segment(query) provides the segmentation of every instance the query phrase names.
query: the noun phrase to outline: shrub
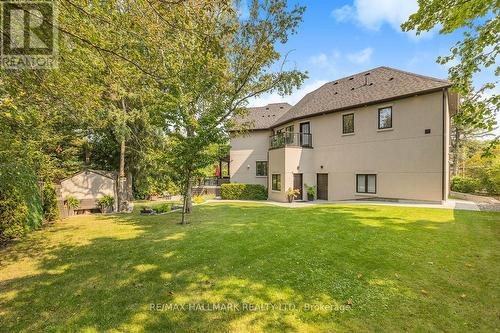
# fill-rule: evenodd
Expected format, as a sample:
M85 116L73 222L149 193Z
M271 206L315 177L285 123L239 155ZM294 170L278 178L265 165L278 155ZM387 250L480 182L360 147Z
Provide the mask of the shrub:
M451 181L451 190L454 191L464 193L473 193L477 191L480 187L479 181L476 179L470 177L454 176Z
M289 188L288 189L286 193L287 197L287 198L290 204L294 199L296 199L300 193L300 191L299 189L295 189L291 187Z
M242 200L267 200L267 189L263 185L257 184L221 184L221 199Z
M59 209L57 201L57 197L55 189L52 183L45 183L42 189L42 196L43 200L42 205L44 220L47 221L53 221L59 218Z
M487 192L489 194L500 194L500 157L496 163L495 163L490 167L485 170L486 175L483 177L481 182L484 188Z
M74 209L78 208L80 204L80 202L77 198L72 196L68 196L66 199L66 203L69 208Z
M215 197L215 195L209 194L204 194L206 195L202 195L194 196L192 200L192 201L197 204L200 204L208 200L216 198Z
M305 185L307 194L314 197L316 194L316 187L314 186L308 186L306 183Z
M14 164L4 167L0 164L0 204L0 241L22 237L30 230L38 228L42 224L43 218L43 214L41 198L41 192L37 182L37 176L27 167L22 165Z
M104 195L104 196L98 199L97 198L97 202L101 208L101 211L103 211L110 207L112 207L114 204L114 197L110 195Z
M171 209L171 204L169 203L164 203L157 205L152 208L158 213L165 213L170 211Z
M29 230L29 212L27 203L24 201L22 196L15 190L10 191L0 191L0 241L3 241L24 236Z

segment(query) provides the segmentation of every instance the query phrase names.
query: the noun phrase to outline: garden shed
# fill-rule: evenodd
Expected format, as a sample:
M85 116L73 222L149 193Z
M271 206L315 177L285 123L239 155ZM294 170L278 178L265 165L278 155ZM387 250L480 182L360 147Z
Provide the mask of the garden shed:
M109 195L116 199L112 210L117 211L117 173L111 171L93 170L87 169L62 180L57 188L60 204L60 209L62 217L69 215L78 214L82 214L100 211L97 200L105 195ZM79 200L79 207L73 211L70 211L65 203L68 197L73 197Z

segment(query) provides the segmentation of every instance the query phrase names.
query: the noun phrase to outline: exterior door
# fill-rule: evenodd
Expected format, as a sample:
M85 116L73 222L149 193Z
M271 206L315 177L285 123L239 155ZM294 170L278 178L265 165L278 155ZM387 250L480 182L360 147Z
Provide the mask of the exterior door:
M303 185L302 187L303 181L303 175L301 174L294 174L294 183L293 185L294 189L298 189L300 192L297 197L296 200L303 200Z
M328 200L328 174L324 173L318 173L317 176L317 199L320 200Z

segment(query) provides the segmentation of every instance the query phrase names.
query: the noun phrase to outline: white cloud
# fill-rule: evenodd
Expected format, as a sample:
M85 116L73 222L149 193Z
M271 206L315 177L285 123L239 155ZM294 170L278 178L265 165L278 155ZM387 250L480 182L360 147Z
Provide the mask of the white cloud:
M354 21L369 29L375 30L379 30L383 24L389 24L394 30L401 31L400 25L407 20L409 16L418 10L418 5L417 0L355 0L352 6L346 5L332 11L332 16L339 22L344 22L350 20Z
M330 64L327 55L323 53L319 53L321 54L311 56L309 59L309 63L310 63L315 66L322 67L326 67L330 66Z
M286 96L280 96L276 93L268 94L255 98L249 101L249 106L253 107L258 106L263 106L272 103L286 102L292 105L294 105L302 99L306 94L315 90L327 82L326 80L315 80L307 83L290 95Z
M347 59L351 62L355 64L364 64L369 62L373 53L373 49L369 47L358 52L347 54Z
M342 57L342 55L339 51L335 50L332 53L328 55L324 53L320 53L316 55L310 56L307 62L317 68L324 70L328 70L326 71L331 74L336 72L336 66L338 62Z
M348 5L345 5L340 8L333 10L331 14L338 22L345 22L350 20L354 18L355 16L355 12L353 7Z

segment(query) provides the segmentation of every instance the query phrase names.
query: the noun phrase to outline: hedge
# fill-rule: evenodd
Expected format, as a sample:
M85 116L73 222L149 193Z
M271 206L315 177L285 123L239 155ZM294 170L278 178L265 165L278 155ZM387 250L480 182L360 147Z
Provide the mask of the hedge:
M473 178L467 177L456 176L451 179L451 190L454 191L462 193L473 193L477 191L480 187L480 184L478 180Z
M265 186L257 184L240 184L233 183L229 184L221 184L221 199L238 200L267 200L267 190Z
M18 191L14 189L9 189L9 191L4 191L3 188L0 192L0 242L7 240L24 236L30 229L29 224L29 210L28 205Z
M43 210L41 198L41 192L38 186L37 179L35 175L29 168L22 165L15 164L11 164L6 167L0 164L0 242L24 236L29 231L38 228L42 224L43 218Z
M54 221L59 218L59 209L57 199L57 195L53 184L49 183L45 183L42 189L42 205L44 220L47 221Z

